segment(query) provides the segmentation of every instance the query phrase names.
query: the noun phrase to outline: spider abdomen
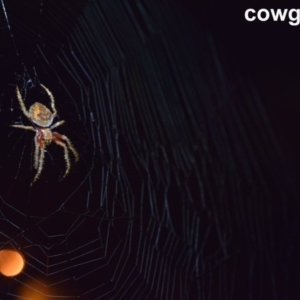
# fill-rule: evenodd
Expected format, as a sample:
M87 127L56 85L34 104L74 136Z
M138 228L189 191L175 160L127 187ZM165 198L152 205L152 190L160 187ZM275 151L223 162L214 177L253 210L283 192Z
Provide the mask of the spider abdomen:
M36 102L30 107L29 111L30 117L32 121L33 122L39 126L43 127L47 127L51 125L53 121L53 114L47 107L42 104L38 102Z

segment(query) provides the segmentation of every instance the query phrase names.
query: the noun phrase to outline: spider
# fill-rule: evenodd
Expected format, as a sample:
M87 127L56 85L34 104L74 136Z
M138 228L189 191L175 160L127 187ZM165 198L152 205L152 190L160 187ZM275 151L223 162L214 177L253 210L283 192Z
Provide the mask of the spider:
M29 111L26 108L19 89L17 85L16 92L19 104L22 111L25 116L31 121L34 126L29 126L13 124L12 127L27 130L31 130L35 132L35 136L34 141L35 145L34 158L34 162L33 166L37 171L33 181L33 183L39 178L43 169L45 150L48 145L53 142L60 146L64 149L64 157L66 164L66 170L64 175L62 179L66 177L70 170L71 165L70 160L69 153L69 149L73 154L77 163L79 156L77 152L68 137L64 135L51 131L55 128L65 123L65 121L63 120L57 122L52 125L54 119L57 115L57 111L55 107L55 100L53 95L50 90L46 87L44 85L40 84L42 88L46 91L51 101L51 108L53 112L50 111L47 107L40 103L36 102L30 106Z

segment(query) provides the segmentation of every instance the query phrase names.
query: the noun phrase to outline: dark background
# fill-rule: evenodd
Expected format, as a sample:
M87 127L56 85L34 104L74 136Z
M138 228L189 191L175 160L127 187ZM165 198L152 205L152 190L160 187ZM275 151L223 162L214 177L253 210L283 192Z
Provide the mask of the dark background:
M220 42L220 47L224 47L227 57L236 63L243 72L244 75L249 76L255 85L267 110L270 119L278 137L281 141L281 146L285 148L286 153L293 153L293 160L288 154L286 159L290 161L295 172L299 173L299 161L297 154L299 150L299 134L297 129L299 125L299 103L297 96L299 93L299 68L300 66L298 57L300 48L299 35L299 26L291 26L287 20L283 22L275 22L270 19L266 22L262 22L256 19L254 22L247 22L244 17L245 9L252 8L257 11L261 8L272 9L298 8L294 6L284 6L274 3L268 6L266 3L259 5L253 2L248 5L235 6L216 4L209 7L202 7L198 4L191 2L189 7L192 19L196 20L195 27L204 27L212 31Z

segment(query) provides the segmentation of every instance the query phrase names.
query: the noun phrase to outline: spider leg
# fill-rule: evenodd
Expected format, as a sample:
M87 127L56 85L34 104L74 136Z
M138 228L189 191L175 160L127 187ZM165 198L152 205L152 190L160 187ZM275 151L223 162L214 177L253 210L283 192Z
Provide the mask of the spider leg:
M55 117L57 115L57 111L55 107L55 100L53 95L50 90L46 87L44 85L40 84L41 86L46 92L50 98L51 102L51 107L53 111L53 116Z
M57 122L50 127L51 130L59 126L60 126L66 122L63 120L58 122Z
M20 125L14 124L9 126L12 126L10 127L18 128L26 130L30 130L35 131L34 127L30 126Z
M64 157L66 164L66 170L64 176L63 175L62 179L66 177L70 170L70 165L71 167L70 161L68 147L62 142L57 139L54 139L54 142L58 145L64 148Z
M22 98L21 93L17 85L16 87L16 92L19 103L19 104L24 115L30 120L30 115L28 111L26 109L24 102Z
M79 159L79 157L78 153L71 142L67 137L63 135L62 138L65 142L66 141L67 144L69 148L72 152L75 158L76 163Z
M41 172L43 168L44 159L45 149L44 144L43 147L39 148L40 149L39 151L39 155L37 165L37 172L34 178L33 183L40 177Z
M64 135L62 135L56 132L51 133L53 134L54 140L62 140L66 142L68 147L71 151L73 154L75 158L76 163L79 159L79 155L75 148L69 139L70 138L68 138Z
M35 136L34 141L35 145L34 160L34 165L33 165L35 169L37 169L39 164L40 148L39 143L38 145L38 140L37 136Z

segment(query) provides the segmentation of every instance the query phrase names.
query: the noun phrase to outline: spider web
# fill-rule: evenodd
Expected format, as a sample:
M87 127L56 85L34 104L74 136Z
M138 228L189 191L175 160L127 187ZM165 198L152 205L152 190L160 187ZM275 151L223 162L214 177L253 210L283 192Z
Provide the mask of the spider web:
M294 252L292 244L296 234L295 226L287 221L290 215L287 199L292 199L294 193L288 183L281 158L282 153L256 91L239 73L225 66L231 62L220 53L211 35L205 32L196 32L187 24L188 14L182 6L153 1L59 1L2 1L1 29L1 82L0 109L2 150L0 169L2 176L0 191L1 214L0 249L17 249L25 257L26 267L20 275L10 278L0 277L0 299L226 299L298 299L299 294L290 278ZM62 149L54 145L48 146L41 178L31 186L35 173L33 166L34 132L8 127L13 124L31 125L21 111L15 93L15 85L19 86L27 108L37 101L49 107L50 101L39 83L49 88L55 97L59 120L67 121L56 130L69 137L80 155L79 163L72 165L70 174L61 182L65 169Z

